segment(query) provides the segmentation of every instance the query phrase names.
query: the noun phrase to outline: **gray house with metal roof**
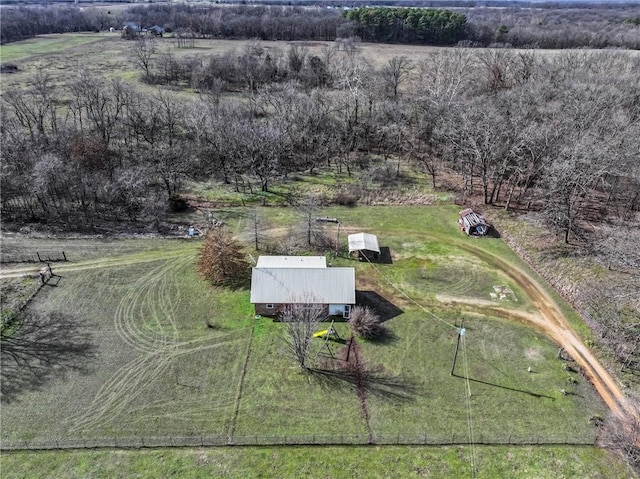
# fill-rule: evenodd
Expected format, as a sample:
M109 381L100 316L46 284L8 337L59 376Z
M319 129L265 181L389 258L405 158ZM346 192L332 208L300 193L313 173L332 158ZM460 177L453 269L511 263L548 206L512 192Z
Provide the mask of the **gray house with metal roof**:
M296 257L282 257L282 262L272 257L272 259L259 261L257 266L252 269L251 293L250 303L254 304L256 314L271 316L275 316L289 304L322 304L327 315L349 317L351 308L355 303L355 269L346 267L328 267L318 266L318 260L306 260L296 261ZM270 266L259 266L266 263ZM308 266L302 264L308 262Z

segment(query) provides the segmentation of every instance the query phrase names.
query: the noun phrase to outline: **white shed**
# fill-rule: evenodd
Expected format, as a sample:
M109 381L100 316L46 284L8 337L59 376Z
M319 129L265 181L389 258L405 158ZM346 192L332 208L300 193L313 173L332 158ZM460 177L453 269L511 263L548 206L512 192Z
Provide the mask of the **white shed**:
M355 234L348 235L348 243L349 253L357 252L361 260L369 259L378 259L380 255L380 248L378 242L377 236L369 233L359 233Z

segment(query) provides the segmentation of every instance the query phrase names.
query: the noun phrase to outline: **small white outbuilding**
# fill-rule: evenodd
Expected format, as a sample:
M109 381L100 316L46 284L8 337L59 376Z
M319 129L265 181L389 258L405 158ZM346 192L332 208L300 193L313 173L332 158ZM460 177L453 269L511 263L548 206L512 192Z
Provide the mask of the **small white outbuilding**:
M368 260L377 260L380 256L380 248L378 242L377 236L369 233L358 233L356 234L352 234L348 236L348 243L349 253L357 252L358 256L361 261Z

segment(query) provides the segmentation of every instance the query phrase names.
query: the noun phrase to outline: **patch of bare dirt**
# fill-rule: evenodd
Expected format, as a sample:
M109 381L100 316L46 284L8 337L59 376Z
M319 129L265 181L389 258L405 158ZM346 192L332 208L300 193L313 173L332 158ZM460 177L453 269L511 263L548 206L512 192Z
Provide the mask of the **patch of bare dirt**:
M544 358L543 357L539 349L535 348L528 348L525 352L525 357L530 360L537 361L538 361Z

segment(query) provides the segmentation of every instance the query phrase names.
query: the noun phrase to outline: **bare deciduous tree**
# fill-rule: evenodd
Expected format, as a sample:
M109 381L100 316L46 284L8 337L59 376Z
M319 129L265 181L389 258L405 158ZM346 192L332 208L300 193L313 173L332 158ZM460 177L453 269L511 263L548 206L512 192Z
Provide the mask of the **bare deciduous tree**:
M294 78L298 78L303 67L305 63L308 52L308 48L298 45L294 44L289 47L289 49L287 52L287 57L289 69L292 73Z
M145 79L149 79L151 76L151 69L156 52L156 40L152 37L144 37L140 36L135 41L134 49L132 50L133 60L136 65L141 68Z
M397 98L400 86L406 81L413 70L413 63L405 56L394 56L382 68L381 72L385 88L388 94L390 94L393 98Z
M288 305L280 315L279 318L285 325L284 339L287 346L288 353L292 356L301 368L306 369L310 369L309 358L313 336L320 324L326 317L323 306L313 302L313 296L306 296L305 298L292 300L301 302Z
M632 403L630 412L621 418L612 418L606 423L604 431L604 441L606 446L619 452L634 470L640 473L640 408L638 404L629 400Z

